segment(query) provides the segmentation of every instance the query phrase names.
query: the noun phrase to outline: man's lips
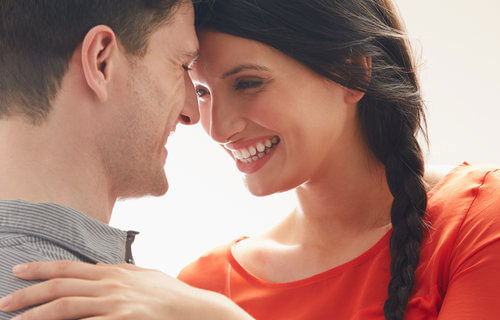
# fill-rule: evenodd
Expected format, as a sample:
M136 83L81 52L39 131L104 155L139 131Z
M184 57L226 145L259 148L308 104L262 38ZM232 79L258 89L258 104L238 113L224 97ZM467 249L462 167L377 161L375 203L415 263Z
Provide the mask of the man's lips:
M164 137L162 141L164 141L163 145L161 146L165 146L168 142L168 139L175 133L177 125L180 122L178 121L176 122L175 122L173 126L171 126L167 127L167 130L165 135L164 133Z

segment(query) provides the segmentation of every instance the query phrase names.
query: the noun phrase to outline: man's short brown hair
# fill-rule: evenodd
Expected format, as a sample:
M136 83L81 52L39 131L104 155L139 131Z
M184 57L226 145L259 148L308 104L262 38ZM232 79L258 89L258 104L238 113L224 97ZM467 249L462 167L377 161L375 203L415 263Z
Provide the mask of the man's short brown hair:
M148 39L151 33L171 16L173 10L184 0L0 0L0 118L15 114L21 114L27 116L35 123L42 121L50 111L51 103L57 92L74 51L83 40L88 31L96 25L107 25L115 32L119 41L129 53L135 56L142 56L147 50Z

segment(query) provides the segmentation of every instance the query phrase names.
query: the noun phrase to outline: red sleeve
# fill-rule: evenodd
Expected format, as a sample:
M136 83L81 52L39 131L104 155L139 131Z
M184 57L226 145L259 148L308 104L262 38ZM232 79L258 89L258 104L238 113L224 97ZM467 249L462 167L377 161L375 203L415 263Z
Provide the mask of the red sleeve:
M466 216L458 234L451 256L450 265L450 279L438 320L495 319L499 318L500 300L500 171L496 170L487 173Z

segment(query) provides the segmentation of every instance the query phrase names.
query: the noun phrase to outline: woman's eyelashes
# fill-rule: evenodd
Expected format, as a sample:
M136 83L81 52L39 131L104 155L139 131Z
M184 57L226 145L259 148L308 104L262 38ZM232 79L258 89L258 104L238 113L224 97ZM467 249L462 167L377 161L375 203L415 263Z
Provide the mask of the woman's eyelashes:
M233 86L236 91L245 91L255 89L260 89L264 87L267 81L263 79L236 79L236 80ZM196 93L196 95L200 98L202 98L209 94L210 94L210 92L206 87L198 85L195 89Z

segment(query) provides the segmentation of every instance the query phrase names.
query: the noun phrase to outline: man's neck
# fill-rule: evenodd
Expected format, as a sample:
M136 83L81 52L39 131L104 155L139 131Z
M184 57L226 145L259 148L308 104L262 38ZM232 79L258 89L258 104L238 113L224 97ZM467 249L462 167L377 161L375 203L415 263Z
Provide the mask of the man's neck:
M52 202L70 207L104 223L109 222L116 197L112 195L99 162L90 150L84 147L87 143L81 139L80 134L68 131L68 125L55 123L39 126L33 126L21 119L12 119L0 121L0 199L19 199L34 202Z

